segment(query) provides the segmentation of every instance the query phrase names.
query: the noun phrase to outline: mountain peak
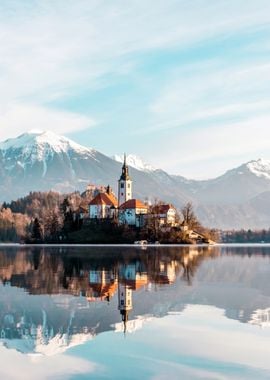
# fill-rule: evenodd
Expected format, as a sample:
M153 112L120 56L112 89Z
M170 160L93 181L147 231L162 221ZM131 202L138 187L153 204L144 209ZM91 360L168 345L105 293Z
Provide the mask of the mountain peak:
M140 171L153 171L157 169L155 168L149 164L143 161L143 159L133 154L130 154L126 156L126 161L128 165ZM122 163L124 160L124 155L117 155L117 154L112 157L115 161Z
M260 158L259 159L250 161L246 165L250 172L254 174L259 177L263 177L269 179L270 179L270 161Z
M92 152L93 150L80 145L65 137L53 133L55 132L38 130L34 129L36 130L31 130L15 138L12 138L0 143L0 149L4 151L11 150L16 150L20 149L24 151L24 153L33 153L34 149L35 153L39 152L40 159L44 159L44 153L51 151L58 153L67 152L70 150L74 150L81 153Z

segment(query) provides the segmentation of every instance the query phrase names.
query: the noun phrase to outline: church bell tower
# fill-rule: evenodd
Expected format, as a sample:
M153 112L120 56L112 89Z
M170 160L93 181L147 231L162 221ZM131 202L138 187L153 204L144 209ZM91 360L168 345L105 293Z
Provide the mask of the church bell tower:
M128 167L126 163L126 153L124 156L124 162L122 168L122 172L120 178L118 182L118 200L119 206L121 205L132 198L132 181L129 175L129 172Z
M122 321L124 324L124 333L126 333L128 319L129 313L133 308L132 301L132 289L128 286L125 284L119 283L118 286L118 308L120 311Z

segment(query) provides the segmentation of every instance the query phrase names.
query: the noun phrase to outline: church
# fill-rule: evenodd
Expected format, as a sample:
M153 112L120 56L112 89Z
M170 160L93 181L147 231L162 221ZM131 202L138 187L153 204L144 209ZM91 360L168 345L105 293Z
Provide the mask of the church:
M117 219L119 224L126 224L131 226L142 227L144 224L144 219L148 212L148 206L138 199L133 198L132 190L133 182L129 174L129 169L126 160L126 154L124 158L121 175L118 181L118 201L109 186L107 187L106 192L97 194L89 205L89 215L90 219L98 219L113 218Z

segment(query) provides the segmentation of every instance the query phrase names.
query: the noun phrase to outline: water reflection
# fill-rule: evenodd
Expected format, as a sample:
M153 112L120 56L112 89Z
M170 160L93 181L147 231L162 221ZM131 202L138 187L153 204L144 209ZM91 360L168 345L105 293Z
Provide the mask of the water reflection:
M114 330L126 332L135 330L141 326L145 318L160 317L175 312L181 312L187 304L213 305L224 310L227 317L262 326L269 325L270 289L269 280L270 270L269 259L270 249L266 247L237 247L174 247L168 248L160 247L143 250L135 248L60 248L24 247L24 248L3 248L0 253L0 340L9 348L14 348L21 352L28 353L34 352L52 355L89 340L103 331Z

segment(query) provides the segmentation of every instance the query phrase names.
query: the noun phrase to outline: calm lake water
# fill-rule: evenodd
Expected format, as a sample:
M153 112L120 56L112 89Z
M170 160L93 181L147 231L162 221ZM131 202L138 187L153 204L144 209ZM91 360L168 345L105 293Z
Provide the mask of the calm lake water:
M60 247L0 247L0 379L206 379L270 379L270 246L214 247L149 247L145 249L132 247Z

